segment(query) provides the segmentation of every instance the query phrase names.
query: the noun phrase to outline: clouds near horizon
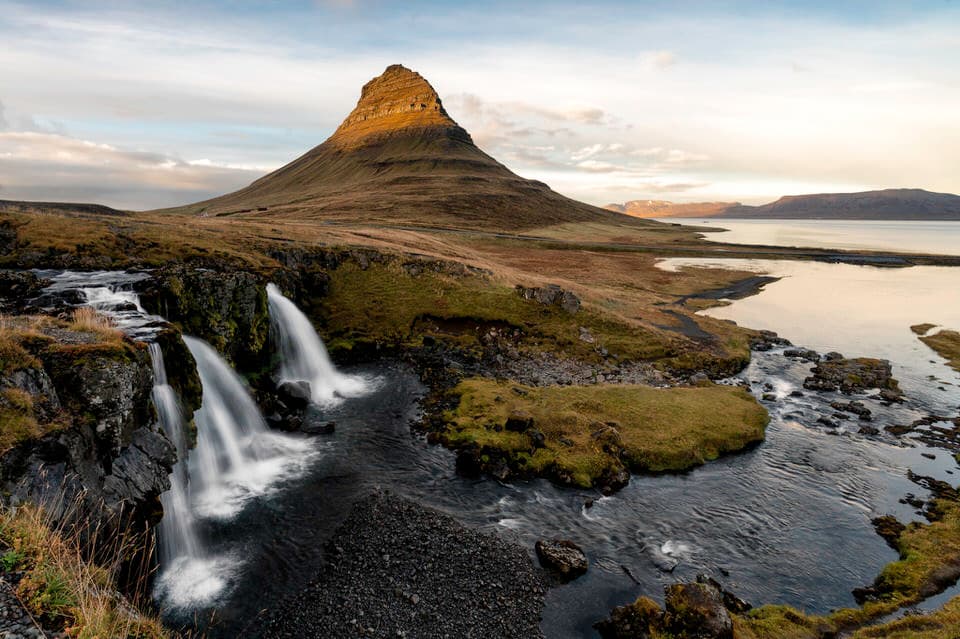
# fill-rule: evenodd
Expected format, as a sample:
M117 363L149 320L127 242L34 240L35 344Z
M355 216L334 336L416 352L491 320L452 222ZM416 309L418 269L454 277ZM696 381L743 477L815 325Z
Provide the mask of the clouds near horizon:
M960 43L955 27L960 8L941 3L898 3L780 4L736 2L725 14L707 3L605 3L589 12L564 2L540 5L411 3L400 6L374 0L328 1L276 3L145 3L0 3L0 198L91 200L134 209L177 204L238 188L323 141L354 106L362 84L395 61L420 71L437 89L451 115L471 133L479 146L523 176L542 180L565 194L597 204L654 196L658 199L767 201L786 193L908 186L960 192L960 128L954 123L960 106Z

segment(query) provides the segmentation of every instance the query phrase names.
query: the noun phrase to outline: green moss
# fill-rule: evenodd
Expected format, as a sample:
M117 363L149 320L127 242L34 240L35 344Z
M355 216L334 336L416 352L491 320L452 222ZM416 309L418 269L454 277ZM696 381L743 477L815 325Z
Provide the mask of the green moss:
M441 440L453 448L472 447L499 453L526 472L579 486L596 485L604 476L626 467L635 472L655 472L684 470L762 440L768 417L765 410L743 389L717 385L661 389L639 385L599 385L537 388L473 377L462 382L450 392L459 398L458 407L445 415L447 426ZM513 411L524 411L532 415L535 428L544 434L545 446L534 449L529 434L504 429L504 423Z
M933 335L919 337L919 339L945 359L951 367L960 373L960 332L951 330L942 330Z
M734 616L734 630L736 639L818 639L835 630L835 626L830 620L816 616L809 616L788 606L769 605L754 609L744 615Z

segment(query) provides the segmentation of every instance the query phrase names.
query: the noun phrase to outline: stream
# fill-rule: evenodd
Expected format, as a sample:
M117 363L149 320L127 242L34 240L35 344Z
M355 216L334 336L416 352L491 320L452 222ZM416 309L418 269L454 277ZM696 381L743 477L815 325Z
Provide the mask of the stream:
M176 588L158 591L158 600L170 624L204 630L211 637L256 636L256 616L304 587L324 566L323 546L355 500L378 486L447 512L468 525L496 531L515 539L533 555L533 543L541 537L571 538L582 546L592 562L586 576L549 592L542 627L547 638L595 636L592 624L641 594L662 598L662 586L706 572L751 603L784 603L817 613L854 603L850 589L870 583L881 568L897 556L873 530L871 517L890 513L905 521L918 518L913 508L899 501L909 492L925 497L927 492L907 479L907 469L955 483L957 466L951 454L882 433L884 424L903 424L932 413L956 416L960 399L955 376L931 355L939 376L933 384L925 367L909 371L903 386L909 400L905 405L884 406L878 400L864 399L882 435L861 435L855 417L833 430L817 423L818 416L834 414L828 403L840 394L806 392L794 397L812 365L785 357L777 350L755 353L750 366L739 375L758 396L769 391L776 399L764 402L772 417L764 443L683 474L633 477L625 489L608 498L591 491L563 489L541 480L503 484L490 479L472 480L455 475L453 454L410 432L424 390L413 370L392 360L338 371L347 380L368 380L361 391L347 382L348 396L322 405L324 419L337 422L334 434L286 439L298 461L227 514L194 509L193 531L206 557L218 558L218 588L171 598ZM129 297L133 281L130 274L46 273L60 289L85 289L87 302L107 309L108 293ZM149 342L149 321L126 305L122 328ZM908 282L899 293L910 298ZM782 335L810 347L785 331ZM915 322L940 320L918 316Z

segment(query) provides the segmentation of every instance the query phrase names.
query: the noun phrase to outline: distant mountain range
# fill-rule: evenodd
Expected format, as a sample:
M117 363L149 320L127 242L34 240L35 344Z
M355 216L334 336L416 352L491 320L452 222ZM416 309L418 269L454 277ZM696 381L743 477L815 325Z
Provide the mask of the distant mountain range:
M857 220L960 220L960 195L930 192L920 189L885 189L855 193L816 194L785 196L774 202L758 206L717 202L679 204L653 200L637 200L624 203L606 205L607 209L639 217L700 217L766 219L834 219Z

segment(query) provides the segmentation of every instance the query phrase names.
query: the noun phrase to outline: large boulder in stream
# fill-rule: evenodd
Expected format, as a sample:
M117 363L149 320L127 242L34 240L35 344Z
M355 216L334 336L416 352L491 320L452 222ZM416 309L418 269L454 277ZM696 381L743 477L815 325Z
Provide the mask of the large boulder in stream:
M542 565L557 576L562 581L570 581L586 573L588 568L588 561L585 555L578 545L569 540L538 540L535 545L536 553Z
M870 389L880 389L882 398L889 401L898 401L902 395L897 381L892 375L892 368L889 361L875 358L856 358L848 359L837 353L829 353L811 369L811 376L805 379L803 384L806 389L818 391L838 391L845 394L860 393Z
M277 387L277 393L279 398L286 406L296 409L301 409L307 407L311 402L311 387L309 382L301 380L295 381L283 381Z

